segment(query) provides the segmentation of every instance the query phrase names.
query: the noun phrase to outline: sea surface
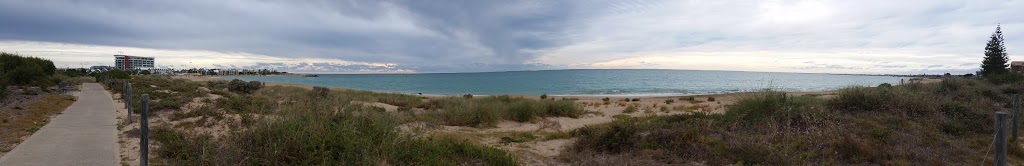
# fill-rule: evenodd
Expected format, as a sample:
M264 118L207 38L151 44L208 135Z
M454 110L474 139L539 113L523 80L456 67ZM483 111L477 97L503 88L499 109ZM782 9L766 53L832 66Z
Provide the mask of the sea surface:
M882 83L898 84L901 80L906 78L885 76L843 75L821 74L725 71L669 70L624 69L588 69L582 70L513 71L509 72L415 74L321 74L317 77L285 76L230 76L221 78L228 80L235 79L335 87L397 93L433 95L460 95L464 94L485 95L511 94L516 95L538 95L543 94L556 95L602 96L656 96L712 94L758 91L769 89L794 92L803 91L823 91L855 86L876 86Z

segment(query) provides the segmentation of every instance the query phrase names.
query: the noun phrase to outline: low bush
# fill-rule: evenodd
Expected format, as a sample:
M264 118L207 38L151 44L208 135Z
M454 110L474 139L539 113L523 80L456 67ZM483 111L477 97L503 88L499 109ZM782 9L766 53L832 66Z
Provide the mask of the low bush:
M4 52L0 52L0 71L1 76L7 80L9 84L16 85L26 85L49 86L57 83L48 78L56 73L56 68L52 61L40 58L23 56Z
M622 112L623 113L628 113L626 114L633 113L634 113L638 111L639 110L636 106L630 105L626 107Z
M262 97L258 97L249 95L232 95L220 98L216 100L217 106L222 109L236 113L263 113L269 111L273 108L274 104L270 99Z
M241 80L235 79L229 82L228 83L228 90L232 92L244 94L249 94L263 87L262 83L258 81L252 81L246 82Z
M487 127L492 126L501 120L512 120L522 122L531 121L532 119L546 117L569 117L576 118L583 114L583 110L572 100L536 100L519 97L504 96L491 96L471 99L452 97L434 99L423 105L423 108L430 110L436 110L432 114L439 117L448 125Z
M476 144L469 141L449 137L437 136L420 137L402 134L396 128L400 122L394 114L383 112L379 108L350 103L351 99L340 95L327 98L316 97L312 91L299 88L273 87L262 89L250 95L229 95L216 102L232 110L250 110L246 106L268 97L288 102L279 106L273 107L275 119L263 121L264 125L255 125L246 130L235 130L220 139L209 139L204 135L198 135L172 130L157 130L154 140L160 144L159 154L170 163L180 164L229 165L344 165L518 165L517 160L504 151ZM171 115L175 118L184 118L192 116L217 116L198 109L186 114ZM255 120L250 117L248 124ZM243 115L243 123L247 118Z
M224 80L212 80L206 82L206 87L211 90L226 89L228 89L229 82Z
M671 165L694 162L711 165L815 165L821 164L850 165L900 164L909 165L965 165L974 163L976 156L983 156L991 138L994 111L1009 109L1010 101L1002 99L1008 94L996 93L1012 87L997 86L986 82L946 77L945 83L925 84L876 88L854 87L838 91L834 97L827 98L811 95L793 97L781 92L763 92L741 97L722 114L705 114L700 112L684 115L629 117L616 115L613 123L583 127L573 132L577 140L564 155L578 165L593 164L595 158L601 158L601 163L623 165Z

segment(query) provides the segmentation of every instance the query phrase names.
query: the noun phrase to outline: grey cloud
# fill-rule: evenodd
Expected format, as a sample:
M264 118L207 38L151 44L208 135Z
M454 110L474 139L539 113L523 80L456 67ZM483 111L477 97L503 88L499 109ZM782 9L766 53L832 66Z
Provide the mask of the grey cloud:
M907 68L897 65L914 59L882 55L887 52L913 52L917 55L955 55L947 59L962 59L969 56L980 57L980 50L996 22L1003 23L1008 47L1023 45L1024 32L1024 23L1024 17L1016 17L1024 1L896 1L765 1L754 3L746 1L580 0L552 1L538 0L483 1L461 0L443 2L408 0L365 1L351 0L267 1L222 1L188 0L169 1L67 0L38 1L28 0L2 0L0 4L0 22L8 23L0 27L0 40L17 40L135 47L177 50L206 50L231 53L242 52L288 58L323 58L377 64L393 64L388 66L323 63L288 64L269 62L250 65L285 69L357 71L376 69L390 71L449 72L555 69L571 64L587 64L662 52L686 52L749 51L830 53L837 52L858 52L865 56L842 57L846 61L870 61L866 66L820 64L821 60L804 62L800 69ZM785 20L813 14L785 15L766 17L765 4L780 3L784 6L805 2L826 2L828 18L790 21ZM942 67L976 65L956 61ZM542 56L546 61L535 61Z
M306 58L329 58L372 63L392 63L412 65L451 66L476 63L493 64L497 66L523 64L537 56L521 50L549 48L557 45L547 35L560 31L569 17L567 4L561 2L533 0L501 1L469 1L446 3L419 1L331 1L324 0L304 1L207 1L193 0L171 1L93 1L87 2L67 0L49 1L15 1L0 1L0 22L18 23L0 26L0 39L74 43L168 49L191 49L230 52L246 52L283 57ZM441 72L447 69L435 68Z

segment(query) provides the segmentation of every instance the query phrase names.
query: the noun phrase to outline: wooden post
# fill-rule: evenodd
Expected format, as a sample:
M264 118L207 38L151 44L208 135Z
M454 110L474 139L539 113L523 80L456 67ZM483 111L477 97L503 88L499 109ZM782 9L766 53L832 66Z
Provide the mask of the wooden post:
M131 85L129 82L127 85L127 89L126 94L127 92L127 98L125 103L126 107L127 115L127 123L130 124L132 123L132 109L131 105L132 91Z
M1011 136L1010 138L1011 142L1015 142L1017 140L1018 134L1020 115L1020 96L1017 94L1014 95L1013 108L1013 115L1011 118Z
M129 105L127 104L129 101L127 96L130 95L127 93L128 89L128 84L126 79L122 84L122 98L126 104L124 105L126 109L127 109Z
M149 139L148 138L149 134L148 121L148 110L149 94L141 94L141 101L142 105L141 109L140 126L140 157L139 155L140 162L140 166L148 166L148 143Z
M1006 147L1007 149L1006 140L1006 117L1007 113L1003 111L998 111L1000 112L996 112L995 131L995 136L994 149L995 153L994 160L994 166L1006 166Z

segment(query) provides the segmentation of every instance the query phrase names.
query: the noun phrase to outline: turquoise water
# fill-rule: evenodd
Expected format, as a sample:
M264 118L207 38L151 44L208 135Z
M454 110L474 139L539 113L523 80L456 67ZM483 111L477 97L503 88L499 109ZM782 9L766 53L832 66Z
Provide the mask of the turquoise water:
M882 83L896 84L906 78L883 76L840 75L820 74L721 71L599 69L601 70L565 70L465 73L421 74L322 74L317 77L277 76L232 76L222 78L313 85L411 94L420 93L434 95L457 95L464 94L485 95L508 94L533 95L547 94L552 95L648 96L711 94L756 91L770 88L785 91L817 91L832 90L852 86L876 86Z

